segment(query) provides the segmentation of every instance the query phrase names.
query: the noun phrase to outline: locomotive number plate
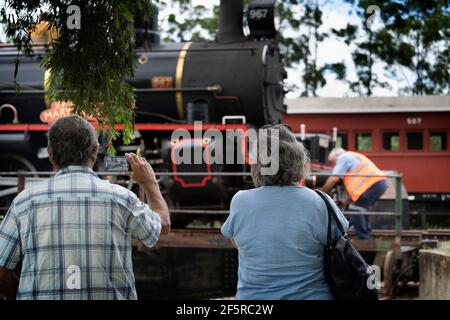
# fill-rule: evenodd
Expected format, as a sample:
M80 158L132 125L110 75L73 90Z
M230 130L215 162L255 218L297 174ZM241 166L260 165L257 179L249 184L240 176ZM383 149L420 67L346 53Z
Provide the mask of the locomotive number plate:
M167 76L155 76L157 77L152 77L151 81L152 85L152 88L173 88L173 77Z

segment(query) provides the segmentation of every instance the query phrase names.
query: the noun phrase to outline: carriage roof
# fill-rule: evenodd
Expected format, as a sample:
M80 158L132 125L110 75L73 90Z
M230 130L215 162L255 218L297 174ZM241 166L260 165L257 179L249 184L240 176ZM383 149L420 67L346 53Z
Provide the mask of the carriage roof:
M305 97L294 99L286 99L285 103L287 106L287 114L342 114L351 113L355 114L360 113L394 113L417 112L450 112L450 95L444 96L415 96L393 97L365 97L319 98Z

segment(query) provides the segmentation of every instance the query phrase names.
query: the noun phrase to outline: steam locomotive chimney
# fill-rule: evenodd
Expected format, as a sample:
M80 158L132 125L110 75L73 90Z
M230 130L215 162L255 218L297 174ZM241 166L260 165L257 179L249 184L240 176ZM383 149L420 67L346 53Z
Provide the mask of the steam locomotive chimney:
M219 30L218 32L217 37L218 42L229 42L240 41L245 39L243 32L243 0L220 0L220 7Z
M139 16L135 17L135 24L134 22L135 30L135 41L136 47L146 47L150 45L159 44L160 40L160 34L158 31L158 16L159 12L157 7L154 5L150 5L152 6L151 11L151 16L148 22L144 21Z

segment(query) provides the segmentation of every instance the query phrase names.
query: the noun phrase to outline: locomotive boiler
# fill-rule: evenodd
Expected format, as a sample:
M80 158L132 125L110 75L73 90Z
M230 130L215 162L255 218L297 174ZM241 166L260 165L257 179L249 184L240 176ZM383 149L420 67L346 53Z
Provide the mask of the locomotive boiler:
M160 179L169 200L174 206L186 205L197 206L216 204L222 207L234 193L248 182L248 177L220 177L208 176L208 172L221 172L248 171L247 163L211 165L207 163L195 164L174 164L170 156L176 151L203 151L218 142L210 139L196 138L173 141L172 132L178 128L192 133L195 121L201 121L202 130L214 129L224 133L229 129L245 131L249 128L256 128L269 123L280 123L285 112L283 81L286 76L282 55L275 39L274 7L275 1L251 0L247 8L248 36L243 33L243 0L227 0L220 3L219 29L215 41L179 43L160 43L157 27L157 12L148 26L136 20L136 51L137 62L134 79L130 81L135 88L136 100L136 138L131 145L116 144L119 155L129 151L138 152L149 160L157 171L175 173ZM46 132L53 121L71 112L66 103L46 100L44 82L49 73L40 66L41 58L46 54L45 47L36 46L33 55L27 56L17 51L13 46L3 45L0 49L0 166L3 171L45 171L51 169L46 150ZM230 152L230 145L222 146L225 153L243 150L244 141L236 139ZM176 176L181 172L202 172L199 176ZM102 162L100 157L96 168L102 171ZM19 92L14 87L15 79L20 86Z

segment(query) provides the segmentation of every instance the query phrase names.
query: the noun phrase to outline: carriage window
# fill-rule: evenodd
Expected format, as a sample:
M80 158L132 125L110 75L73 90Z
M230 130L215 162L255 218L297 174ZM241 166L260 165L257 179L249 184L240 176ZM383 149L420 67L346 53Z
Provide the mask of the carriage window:
M423 148L423 136L422 132L408 132L407 135L407 149L410 150L422 150Z
M432 132L430 133L429 142L430 150L433 151L437 151L446 150L447 148L447 132Z
M400 140L399 133L397 132L387 132L383 133L383 149L393 151L400 150Z
M338 134L337 136L336 147L340 147L346 149L348 149L348 138L347 134Z
M361 151L367 151L372 150L372 138L371 133L356 133L356 138L355 136L356 144L356 150Z

